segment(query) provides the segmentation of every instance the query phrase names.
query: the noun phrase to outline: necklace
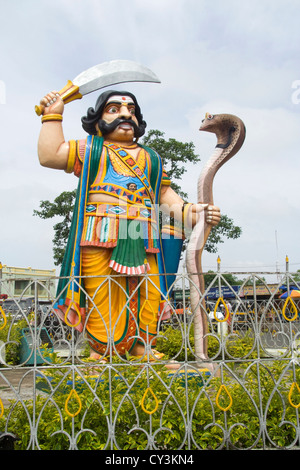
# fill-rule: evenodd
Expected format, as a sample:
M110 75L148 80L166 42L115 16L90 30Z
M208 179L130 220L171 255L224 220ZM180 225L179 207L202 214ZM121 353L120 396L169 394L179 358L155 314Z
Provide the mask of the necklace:
M130 177L136 176L135 174L118 155L113 149L109 148L107 148L108 153L110 161L113 167L116 172L117 173L124 176L132 176ZM146 165L146 153L144 149L141 149L138 155L136 162L139 168L142 173L145 171Z
M121 147L127 149L134 149L138 147L139 146L135 143L131 145L126 146L122 144L118 145L112 142L110 142L119 147Z

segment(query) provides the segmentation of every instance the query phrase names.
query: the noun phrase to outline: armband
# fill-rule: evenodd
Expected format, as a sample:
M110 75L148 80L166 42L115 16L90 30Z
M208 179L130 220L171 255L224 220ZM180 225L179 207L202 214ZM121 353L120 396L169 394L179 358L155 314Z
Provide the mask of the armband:
M72 173L72 170L73 172L76 156L76 141L74 140L70 140L69 143L69 151L68 160L67 164L66 173Z

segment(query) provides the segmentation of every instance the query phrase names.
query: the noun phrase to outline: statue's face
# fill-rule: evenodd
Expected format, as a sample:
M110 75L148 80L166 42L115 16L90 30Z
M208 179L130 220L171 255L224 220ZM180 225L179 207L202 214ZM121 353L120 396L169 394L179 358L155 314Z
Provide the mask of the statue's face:
M109 98L106 104L102 115L102 119L108 124L113 123L116 119L121 120L114 129L105 135L106 139L118 142L132 142L134 138L134 124L138 125L138 121L135 115L135 104L129 96L116 95Z

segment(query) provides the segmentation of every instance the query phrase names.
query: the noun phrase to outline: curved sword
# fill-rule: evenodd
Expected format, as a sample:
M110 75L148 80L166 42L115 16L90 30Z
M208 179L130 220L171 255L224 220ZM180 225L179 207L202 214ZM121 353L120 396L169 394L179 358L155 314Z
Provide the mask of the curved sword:
M149 82L160 83L158 77L148 68L131 60L112 60L114 61L105 62L92 67L81 73L71 81L69 80L64 88L59 93L65 104L77 99L81 99L85 95L102 88L124 82ZM44 111L44 107L38 104L35 108L36 114L40 116Z

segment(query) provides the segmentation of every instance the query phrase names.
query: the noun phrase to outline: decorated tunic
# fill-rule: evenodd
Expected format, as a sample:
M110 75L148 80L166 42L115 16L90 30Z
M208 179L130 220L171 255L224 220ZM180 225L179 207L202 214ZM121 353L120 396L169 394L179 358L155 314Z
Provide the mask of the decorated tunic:
M160 191L163 184L169 185L170 181L163 169L161 158L156 152L149 148L142 146L137 160L133 159L125 149L105 142L102 137L90 136L84 141L70 141L70 148L67 172L72 172L79 177L79 181L70 233L61 271L57 294L59 298L57 305L63 319L82 331L85 315L85 294L82 288L81 248L87 246L113 248L109 263L115 271L129 275L139 275L149 268L147 261L147 253L152 253L156 255L159 272L165 274L165 266L162 245L158 225L158 207L160 199ZM114 195L119 199L114 203L91 202L90 194L103 194ZM162 300L166 299L168 289L165 276L160 276Z
M133 159L126 149L104 141L98 169L95 179L89 187L89 195L98 194L108 195L116 197L116 203L93 202L89 201L86 206L84 224L80 246L89 246L109 248L114 248L109 266L117 272L131 275L145 273L145 264L149 270L149 265L145 262L147 253L159 253L159 229L157 223L157 211L154 192L150 184L151 160L149 153L143 148L140 149L137 159ZM74 165L68 164L68 171L74 171L75 175L80 176L86 148L86 140L71 142L70 147L74 153L69 155ZM163 172L161 185L169 185L170 181L165 172Z

